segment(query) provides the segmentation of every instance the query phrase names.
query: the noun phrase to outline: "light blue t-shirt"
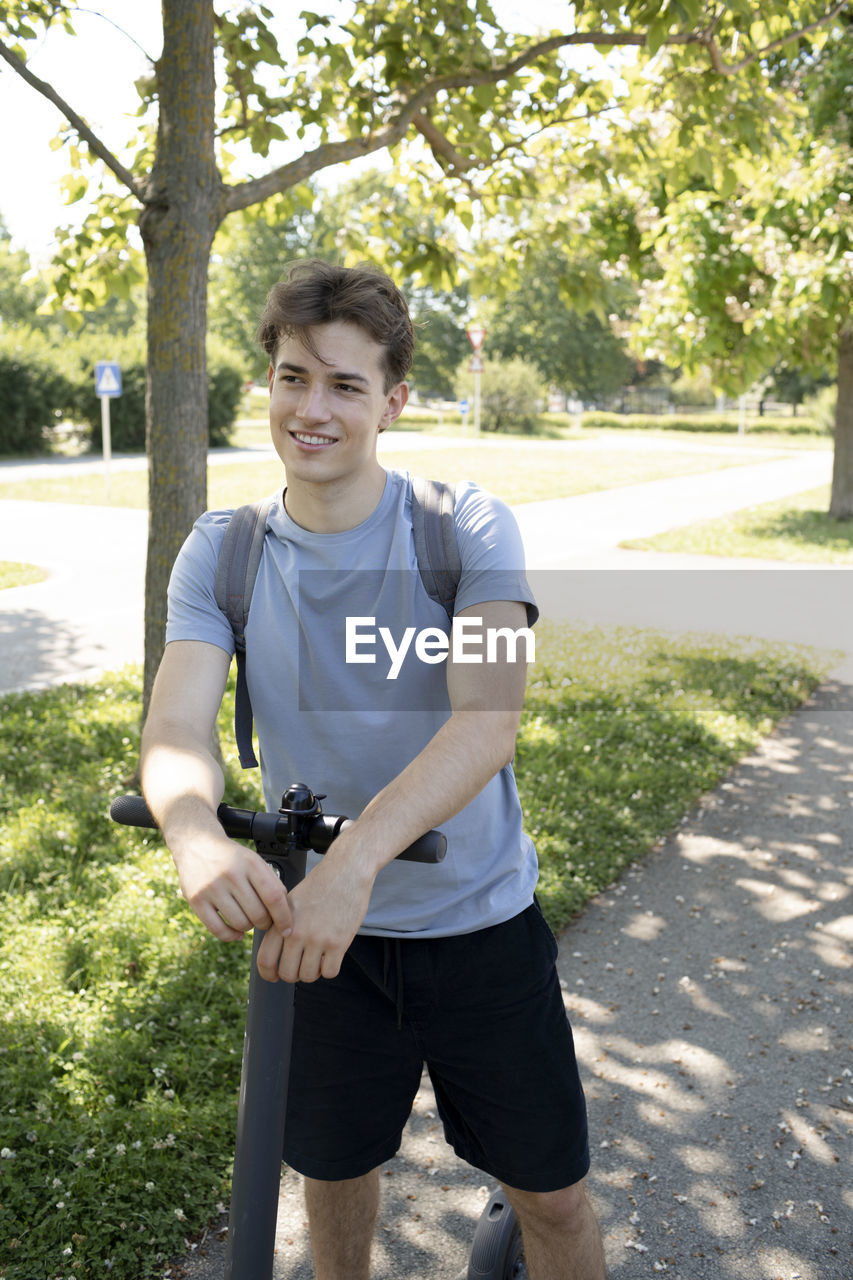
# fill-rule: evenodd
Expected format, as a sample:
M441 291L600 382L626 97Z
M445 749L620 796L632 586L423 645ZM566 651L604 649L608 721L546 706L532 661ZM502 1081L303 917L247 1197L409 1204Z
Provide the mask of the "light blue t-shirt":
M365 523L341 533L318 535L290 520L279 492L270 510L265 544L246 629L247 677L256 727L266 807L276 812L286 787L298 781L325 795L324 811L353 817L420 752L450 714L441 639L451 630L445 610L429 598L419 576L411 524L411 477L389 469L381 501ZM389 936L443 936L474 931L509 919L531 904L538 866L532 842L524 832L513 768L505 766L459 814L441 826L447 838L447 854L442 864L391 863L378 874L361 932ZM457 485L455 523L462 567L455 610L493 600L525 602L531 627L538 613L524 574L523 548L516 522L506 505L473 484ZM230 511L208 512L199 519L176 560L170 583L166 641L203 640L234 654L231 626L213 598L216 562ZM486 655L475 634L465 653ZM429 629L417 650L418 634Z

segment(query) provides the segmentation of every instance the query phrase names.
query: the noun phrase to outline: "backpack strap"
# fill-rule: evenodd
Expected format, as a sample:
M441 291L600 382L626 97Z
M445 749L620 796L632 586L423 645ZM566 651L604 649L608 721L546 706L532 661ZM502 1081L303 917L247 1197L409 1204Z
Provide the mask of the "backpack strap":
M412 482L412 520L416 557L422 581L428 595L445 609L452 620L456 592L461 574L461 566L454 521L455 489L453 485L415 476Z
M253 747L253 716L246 675L246 654L245 629L253 590L264 546L267 519L272 499L240 507L234 512L226 529L218 559L214 587L216 603L229 620L234 635L237 666L237 678L235 708L235 734L241 766L245 768L258 767Z

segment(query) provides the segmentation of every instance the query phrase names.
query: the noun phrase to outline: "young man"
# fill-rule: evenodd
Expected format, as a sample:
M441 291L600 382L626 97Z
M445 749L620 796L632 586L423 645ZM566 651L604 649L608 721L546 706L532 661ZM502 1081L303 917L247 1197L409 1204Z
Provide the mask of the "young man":
M535 903L536 853L525 835L511 766L526 680L525 665L500 648L488 663L450 652L445 662L407 651L393 678L376 637L383 626L399 652L406 628L446 634L449 620L421 586L411 531L411 477L383 469L377 458L377 439L406 405L414 334L404 299L388 278L374 271L305 261L272 291L258 334L269 356L270 433L286 474L286 487L273 504L246 632L248 681L256 719L267 808L276 810L284 787L299 778L328 794L327 811L359 816L289 895L258 855L227 838L215 818L224 780L209 746L233 651L233 636L212 592L217 555L230 512L209 513L198 521L176 563L171 582L167 642L143 739L143 790L175 859L183 893L209 931L227 942L255 926L267 931L257 959L263 978L298 983L284 1160L303 1175L317 1280L366 1280L379 1196L378 1167L396 1152L426 1062L448 1137L458 1154L502 1182L521 1222L530 1280L603 1280L601 1239L583 1184L589 1163L584 1102L555 968L556 944ZM457 487L455 522L462 566L454 616L517 632L536 619L517 529L507 507L471 484ZM399 851L433 826L447 834L448 854L438 866L394 862ZM354 618L363 631L347 662L341 639Z

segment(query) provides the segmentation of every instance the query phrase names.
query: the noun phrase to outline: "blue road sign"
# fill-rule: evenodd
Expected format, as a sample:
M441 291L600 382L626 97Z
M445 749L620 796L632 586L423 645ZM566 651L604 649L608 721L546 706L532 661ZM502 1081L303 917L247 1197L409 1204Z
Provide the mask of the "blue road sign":
M118 363L102 361L95 364L95 387L96 395L100 397L119 397L122 393L122 383L120 367Z

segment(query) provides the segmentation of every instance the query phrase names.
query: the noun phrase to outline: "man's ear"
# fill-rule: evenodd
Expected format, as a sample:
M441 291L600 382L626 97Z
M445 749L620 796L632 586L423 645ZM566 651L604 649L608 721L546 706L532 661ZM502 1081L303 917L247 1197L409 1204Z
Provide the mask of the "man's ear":
M403 381L397 384L388 394L386 401L386 407L379 425L379 433L385 431L400 415L405 407L408 400L409 391L407 383Z
M275 371L273 364L271 359L268 370L268 387L271 393Z

